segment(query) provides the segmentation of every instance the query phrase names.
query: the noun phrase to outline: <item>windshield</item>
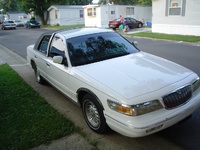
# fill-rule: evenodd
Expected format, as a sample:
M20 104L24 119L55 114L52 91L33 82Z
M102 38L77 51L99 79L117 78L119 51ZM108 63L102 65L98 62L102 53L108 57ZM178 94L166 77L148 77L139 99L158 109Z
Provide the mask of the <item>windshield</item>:
M30 21L30 23L35 24L39 22L36 21Z
M121 36L118 34L114 32L108 32L104 33L100 33L82 36L77 37L68 39L67 40L68 51L72 66L76 66L83 65L96 62L105 60L130 54L133 53L138 52L138 51L134 46Z
M12 21L6 21L6 23L15 23Z

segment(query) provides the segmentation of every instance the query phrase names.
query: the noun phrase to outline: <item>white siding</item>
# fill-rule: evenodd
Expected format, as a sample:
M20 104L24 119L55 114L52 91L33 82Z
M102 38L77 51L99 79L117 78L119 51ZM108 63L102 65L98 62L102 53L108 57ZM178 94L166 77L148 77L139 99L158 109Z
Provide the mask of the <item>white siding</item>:
M88 27L97 27L108 28L108 23L109 21L120 17L120 15L124 16L125 17L132 17L136 19L140 20L144 22L149 21L151 21L152 15L152 7L138 6L119 5L86 5L88 6L84 6L85 18L85 26ZM96 16L87 16L87 9L92 7L96 7ZM132 15L127 15L126 12L126 8L129 7L134 7L134 14ZM115 12L113 13L115 14L111 14L111 11Z
M96 15L94 16L89 16L87 15L88 11L87 13L87 8L84 8L84 12L85 16L84 15L85 19L85 26L88 27L101 27L101 23L100 19L101 21L100 7L99 7L93 6L95 7L88 7L91 8L96 8Z
M70 9L66 10L60 10L59 13L59 17L60 23L58 23L62 26L63 25L71 25L80 24L84 24L84 17L82 18L80 18L80 10L78 9Z
M49 24L52 25L59 25L63 26L65 25L69 25L84 24L84 17L81 18L80 15L80 10L84 10L82 8L78 9L80 8L71 8L59 9L55 9L53 6L53 8L49 10ZM57 18L55 17L57 16ZM57 15L56 14L57 12Z
M50 12L49 10L49 24L52 25L58 25L59 23L59 19L58 18L56 19L55 15L56 17L55 13L56 15L56 11L59 12L57 10L53 9L52 8Z
M171 34L189 35L193 35L200 36L200 0L188 0L186 1L185 14L184 16L166 16L165 14L166 4L166 0L153 0L153 9L152 26L152 32L164 33Z

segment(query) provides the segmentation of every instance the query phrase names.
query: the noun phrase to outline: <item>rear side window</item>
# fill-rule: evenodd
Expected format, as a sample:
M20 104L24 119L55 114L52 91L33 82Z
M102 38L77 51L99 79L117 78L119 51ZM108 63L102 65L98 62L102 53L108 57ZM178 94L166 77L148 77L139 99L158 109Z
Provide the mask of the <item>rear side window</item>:
M39 51L44 54L48 53L47 52L47 49L48 45L51 35L47 35L43 37L43 40L42 38L40 45L39 43L38 51Z

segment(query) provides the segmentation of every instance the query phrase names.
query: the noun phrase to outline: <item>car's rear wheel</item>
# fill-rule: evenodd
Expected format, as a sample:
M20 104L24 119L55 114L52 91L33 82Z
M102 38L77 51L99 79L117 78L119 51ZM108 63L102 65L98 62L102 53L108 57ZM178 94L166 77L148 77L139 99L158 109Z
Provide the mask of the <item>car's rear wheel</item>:
M36 81L41 84L44 84L44 79L40 74L40 73L36 67L35 77L36 75Z
M36 81L41 84L44 84L45 82L44 78L40 75L40 72L39 72L35 63L32 63L32 68L33 68L35 73Z
M106 123L106 121L103 113L103 109L102 107L96 99L92 96L88 94L87 94L83 97L82 102L82 111L86 122L89 127L94 131L98 133L105 133L109 128Z

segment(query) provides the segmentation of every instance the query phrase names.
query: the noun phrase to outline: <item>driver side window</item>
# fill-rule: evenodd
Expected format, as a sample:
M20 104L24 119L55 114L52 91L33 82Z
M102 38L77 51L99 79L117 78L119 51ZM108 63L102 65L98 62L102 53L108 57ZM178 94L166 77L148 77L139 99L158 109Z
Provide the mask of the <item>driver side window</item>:
M55 36L52 40L51 47L50 45L49 57L53 57L52 58L55 56L62 56L63 58L62 64L65 64L63 65L68 66L67 61L65 54L65 44L62 38L61 38L57 36Z
M49 54L49 57L60 56L66 57L65 56L65 48L63 40L59 37L55 36L52 41Z

